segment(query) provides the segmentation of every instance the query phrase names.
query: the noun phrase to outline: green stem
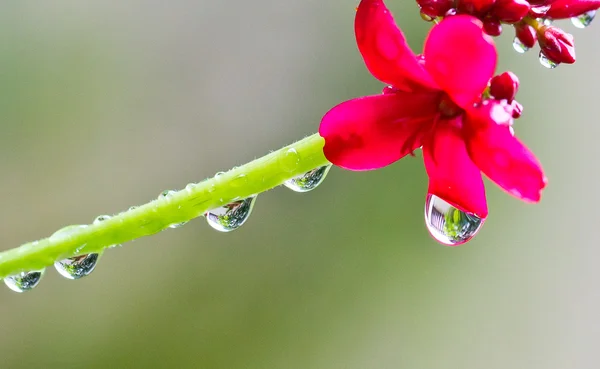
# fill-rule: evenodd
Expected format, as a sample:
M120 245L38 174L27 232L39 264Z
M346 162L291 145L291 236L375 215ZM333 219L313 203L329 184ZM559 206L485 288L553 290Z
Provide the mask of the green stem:
M59 232L48 238L25 244L17 248L0 253L0 279L23 271L40 270L64 258L100 251L112 245L121 244L145 236L155 234L172 224L184 222L203 215L207 211L218 207L238 199L242 199L268 190L283 184L286 180L300 175L315 168L329 164L323 153L324 141L317 133L304 139L249 163L194 185L189 185L182 190L121 213L109 219L84 227L71 227L69 231Z

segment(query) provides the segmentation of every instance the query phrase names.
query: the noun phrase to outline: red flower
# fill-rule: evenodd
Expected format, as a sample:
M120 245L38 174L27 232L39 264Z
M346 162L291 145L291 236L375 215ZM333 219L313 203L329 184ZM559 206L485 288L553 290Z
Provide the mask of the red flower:
M381 81L391 85L383 95L367 96L347 101L333 108L323 117L319 131L325 142L324 152L326 157L337 166L352 170L369 170L384 167L422 147L425 165L429 178L429 193L438 196L461 210L485 218L488 213L481 171L506 191L525 201L537 202L547 182L538 160L511 132L513 107L504 100L481 101L481 96L495 70L497 56L493 40L482 31L482 23L473 17L465 15L448 17L432 29L425 43L423 57L415 56L382 0L362 0L357 10L355 22L355 32L359 49L370 72Z

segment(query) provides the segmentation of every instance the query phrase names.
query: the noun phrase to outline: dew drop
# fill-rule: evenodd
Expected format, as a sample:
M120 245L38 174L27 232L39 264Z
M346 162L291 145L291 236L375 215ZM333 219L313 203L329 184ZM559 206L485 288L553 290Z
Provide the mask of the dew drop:
M432 194L428 194L425 206L425 220L427 228L431 235L439 242L448 246L457 246L466 243L477 234L485 220L473 214L461 211L442 199Z
M245 199L235 201L215 209L209 211L205 213L206 220L210 226L216 230L223 232L230 232L240 227L246 222L250 215L255 202L256 196L252 196Z
M300 192L301 193L310 191L316 188L323 182L331 167L331 165L326 165L312 170L294 178L287 180L284 184L286 187L296 192Z
M190 183L188 184L187 184L185 188L187 192L193 192L193 191L197 186L197 184L195 183Z
M93 220L93 224L98 224L111 218L111 216L107 215L101 215L97 217L96 217L94 221Z
M591 10L576 17L571 18L571 21L575 27L582 29L588 27L591 23L595 17L596 13L596 11L595 10Z
M91 254L77 256L54 262L54 265L59 274L65 278L73 280L82 278L90 274L95 268L100 255L97 253L89 253Z
M20 293L28 291L36 287L39 283L44 273L44 269L37 271L22 272L18 274L4 278L4 282L7 287L16 292Z
M300 157L296 149L292 148L288 148L285 152L279 159L279 163L282 168L286 171L290 172L295 170L298 166L300 162Z
M512 44L515 51L522 54L529 50L529 48L517 37L515 37Z
M127 210L131 211L134 210L138 208L138 206L132 206Z
M539 57L539 61L541 65L549 69L553 69L557 67L558 65L559 64L555 62L550 59L541 51L540 50Z

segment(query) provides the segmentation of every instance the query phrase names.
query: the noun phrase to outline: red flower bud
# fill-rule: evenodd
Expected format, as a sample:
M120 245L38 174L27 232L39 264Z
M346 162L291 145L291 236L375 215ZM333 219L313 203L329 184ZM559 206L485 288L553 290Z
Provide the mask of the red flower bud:
M448 10L452 8L454 4L454 0L417 0L418 5L421 9L421 12L431 17L437 17L444 16Z
M518 119L522 114L523 110L523 106L515 100L513 100L511 104L512 110L512 116L514 119Z
M516 37L528 48L532 48L536 44L537 40L537 36L536 31L531 25L525 24L515 24Z
M555 19L560 19L569 18L581 15L587 12L599 9L600 7L600 0L556 0L551 6L547 13L548 17Z
M563 63L572 64L576 61L573 36L556 27L550 26L543 26L538 33L538 40L542 51L547 57L549 59L557 63Z
M479 15L484 14L490 10L493 6L496 0L457 0L457 8L460 13L463 13Z
M483 24L483 28L485 32L486 33L491 36L499 36L502 32L502 26L500 22L497 18L489 17L488 17L484 19Z
M494 6L493 11L495 15L500 21L508 23L514 23L518 22L524 18L528 13L530 9L530 6L527 0L497 0Z
M506 99L508 102L512 102L518 90L519 84L519 79L513 72L508 71L503 73L492 78L490 82L490 93L495 99L500 100Z

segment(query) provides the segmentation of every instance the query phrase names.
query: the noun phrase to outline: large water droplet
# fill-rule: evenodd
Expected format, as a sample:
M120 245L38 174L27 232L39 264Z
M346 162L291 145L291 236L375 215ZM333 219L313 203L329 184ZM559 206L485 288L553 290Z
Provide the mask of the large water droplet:
M517 37L515 37L512 44L515 51L522 54L529 50L529 48Z
M332 165L327 165L312 170L305 173L301 175L286 181L284 185L290 189L296 192L306 192L310 191L314 189L322 183L329 171Z
M229 232L238 228L246 222L253 208L256 196L252 196L242 200L235 201L215 209L209 211L205 213L206 220L210 226L219 231L224 232Z
M558 65L559 64L555 62L550 59L541 51L540 50L539 57L539 61L541 65L549 69L553 69L557 67Z
M571 18L571 20L574 26L581 29L585 28L590 25L595 17L596 13L596 11L595 10L591 10L576 17Z
M445 245L452 246L460 245L467 242L477 234L485 220L475 215L461 211L442 199L432 194L428 194L425 206L425 221L429 232L436 240Z
M74 280L84 277L90 274L95 268L100 255L96 253L89 253L91 254L77 256L54 262L54 265L59 274L66 278Z
M22 272L18 274L4 278L4 282L8 288L16 292L20 293L31 290L38 285L45 271L43 270L36 271Z

